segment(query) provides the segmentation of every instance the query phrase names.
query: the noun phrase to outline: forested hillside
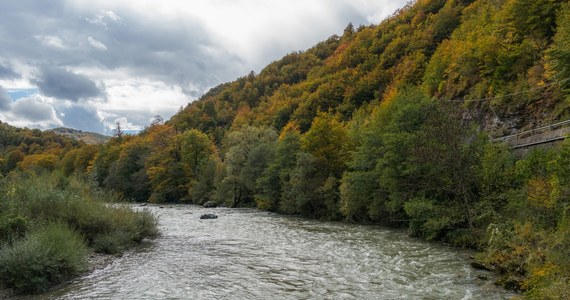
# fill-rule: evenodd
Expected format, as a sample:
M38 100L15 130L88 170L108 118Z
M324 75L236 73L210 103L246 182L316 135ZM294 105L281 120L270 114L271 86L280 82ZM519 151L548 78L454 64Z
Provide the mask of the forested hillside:
M101 186L114 191L125 199L133 201L203 203L211 201L232 206L247 206L315 218L387 225L408 228L411 235L481 250L478 260L481 264L500 273L502 285L542 298L570 298L570 261L567 255L570 248L570 171L570 142L553 149L536 151L518 160L506 145L490 142L489 136L497 136L570 117L570 3L558 0L417 0L378 25L355 28L349 24L341 36L334 36L303 52L294 52L269 65L258 74L254 73L214 88L166 122L158 119L136 136L118 135L99 149L88 166L81 163L87 148L69 151L60 162L66 174L74 172L90 174ZM14 159L8 156L3 165L12 167ZM15 162L23 169L27 164Z
M0 175L5 175L14 170L22 170L26 171L38 169L44 169L52 171L62 166L65 169L71 171L75 169L85 171L98 149L96 146L82 146L82 143L67 137L62 136L50 131L45 131L16 128L5 123L0 123ZM78 155L82 157L76 159Z
M355 28L350 24L341 36L334 36L304 52L294 52L267 66L258 75L252 74L213 89L198 101L190 104L169 122L179 130L197 128L211 135L219 142L226 130L238 128L246 124L257 126L270 126L279 131L289 123L297 124L302 132L307 131L318 111L336 113L344 121L350 120L358 109L385 100L406 86L419 86L428 96L443 100L455 100L453 105L468 108L469 116L493 134L500 135L514 130L569 117L567 100L570 74L568 70L568 22L562 17L557 21L557 14L565 15L566 6L560 11L563 1L545 0L534 1L526 0L506 1L502 0L472 1L420 0L406 7L378 25Z

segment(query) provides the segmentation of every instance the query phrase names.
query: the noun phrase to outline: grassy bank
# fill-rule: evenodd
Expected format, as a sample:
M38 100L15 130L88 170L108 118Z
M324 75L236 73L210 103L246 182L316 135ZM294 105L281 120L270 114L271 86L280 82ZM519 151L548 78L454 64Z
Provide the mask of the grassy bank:
M90 252L114 254L120 253L146 239L158 235L156 218L147 211L136 212L125 206L106 204L115 200L112 194L97 189L83 179L47 173L40 175L19 173L0 180L0 281L6 288L10 288L19 293L35 293L44 291L87 270L87 257Z

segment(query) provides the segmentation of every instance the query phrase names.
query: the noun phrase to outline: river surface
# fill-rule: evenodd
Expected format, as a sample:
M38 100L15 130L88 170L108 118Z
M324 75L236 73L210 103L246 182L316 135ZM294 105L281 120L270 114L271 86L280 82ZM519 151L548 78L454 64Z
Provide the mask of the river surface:
M430 243L407 237L404 231L386 229L377 227L315 221L283 216L249 209L209 209L186 205L164 206L148 206L159 218L162 235L145 246L125 254L108 265L74 281L69 285L39 297L39 299L424 299L508 299L512 294L492 284L492 274L469 267L469 253L435 243ZM216 213L220 218L211 220L199 220L201 213ZM476 278L481 273L491 279L487 281Z

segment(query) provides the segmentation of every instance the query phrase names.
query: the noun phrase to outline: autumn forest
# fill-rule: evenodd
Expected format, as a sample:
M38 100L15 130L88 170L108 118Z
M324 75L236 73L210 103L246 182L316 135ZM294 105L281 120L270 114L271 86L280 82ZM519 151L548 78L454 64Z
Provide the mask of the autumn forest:
M318 219L406 228L411 236L476 250L475 264L501 274L498 284L532 297L559 299L570 297L570 145L568 141L554 147L535 149L522 156L512 151L507 144L492 139L570 118L570 3L562 0L418 0L406 6L378 25L355 27L350 23L341 35L332 37L305 51L293 52L259 71L217 86L167 120L158 117L136 136L123 133L119 125L112 140L100 145L88 145L45 131L14 128L0 123L0 170L3 175L0 192L14 198L10 191L25 177L34 182L41 176L57 178L49 189L60 187L129 202L204 204L210 202L229 207L253 207L263 210ZM89 243L104 252L116 252L144 237L156 235L151 215L132 215L132 235L117 244L111 225L102 237L71 214L56 217L75 229L85 229ZM12 240L25 237L33 230L34 208L18 209L16 200L0 203L0 234L0 245L18 245ZM6 255L0 255L0 279L9 272ZM111 218L100 224L114 224Z

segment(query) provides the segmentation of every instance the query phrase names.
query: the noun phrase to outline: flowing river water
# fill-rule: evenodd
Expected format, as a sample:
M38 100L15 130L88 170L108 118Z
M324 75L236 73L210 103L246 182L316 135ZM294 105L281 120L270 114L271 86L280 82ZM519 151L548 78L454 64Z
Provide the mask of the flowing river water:
M185 205L163 206L148 206L159 218L162 235L145 246L127 253L110 264L76 280L72 283L35 299L268 299L509 299L512 294L492 284L492 274L469 267L469 253L436 243L430 243L407 237L404 231L368 226L323 222L283 216L250 209L209 209ZM211 220L199 220L202 213L216 213L220 218ZM487 281L476 278L480 274L490 277Z

